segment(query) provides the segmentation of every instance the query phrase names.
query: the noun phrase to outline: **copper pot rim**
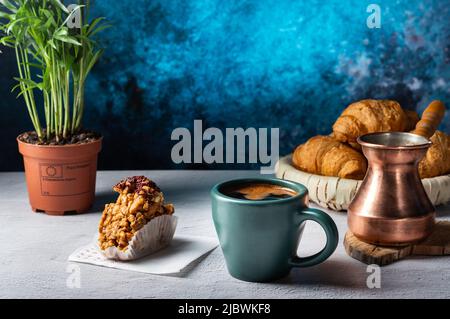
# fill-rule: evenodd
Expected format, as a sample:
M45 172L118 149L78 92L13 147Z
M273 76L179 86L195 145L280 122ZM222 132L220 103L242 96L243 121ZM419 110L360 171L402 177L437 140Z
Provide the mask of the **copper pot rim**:
M423 149L428 148L433 144L430 140L426 138L416 134L405 132L377 132L373 133L369 133L361 136L357 138L357 143L364 147L377 149L392 150L408 150ZM425 141L422 143L407 145L387 145L373 142L365 141L365 139L376 136L394 136L394 135L407 137L412 138L421 138Z

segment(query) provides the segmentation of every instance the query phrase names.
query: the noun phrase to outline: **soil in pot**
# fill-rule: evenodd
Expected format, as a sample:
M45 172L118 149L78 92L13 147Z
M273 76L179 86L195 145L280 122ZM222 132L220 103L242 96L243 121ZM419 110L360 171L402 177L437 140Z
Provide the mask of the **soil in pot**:
M20 135L19 135L18 139L23 142L30 144L39 145L65 145L84 144L94 142L99 139L101 139L101 135L95 132L89 131L83 131L73 135L69 138L65 139L61 139L58 141L53 135L50 139L46 139L41 142L36 132L26 132ZM45 136L45 129L44 134Z

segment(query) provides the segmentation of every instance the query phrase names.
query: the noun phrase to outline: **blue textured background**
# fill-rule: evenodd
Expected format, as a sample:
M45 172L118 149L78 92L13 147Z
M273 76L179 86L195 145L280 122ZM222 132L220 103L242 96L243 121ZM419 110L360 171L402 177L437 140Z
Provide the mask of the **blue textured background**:
M86 96L88 110L84 126L101 131L106 139L100 162L100 169L144 168L182 168L171 164L170 151L174 143L169 138L175 127L191 127L194 119L203 119L206 127L281 127L281 154L286 153L312 135L330 132L331 125L344 107L353 101L365 98L392 98L398 100L404 107L421 111L430 100L438 98L450 105L450 1L435 0L419 1L376 1L382 9L382 29L369 29L366 25L366 6L374 1L349 0L311 1L269 0L211 0L207 1L133 0L120 1L98 0L93 2L95 14L106 16L115 27L103 33L106 54L89 79ZM9 93L16 70L11 52L4 49L0 59L0 105L1 145L6 148L0 158L0 170L22 169L14 139L20 132L31 128L22 102ZM441 129L450 133L450 117L448 113Z

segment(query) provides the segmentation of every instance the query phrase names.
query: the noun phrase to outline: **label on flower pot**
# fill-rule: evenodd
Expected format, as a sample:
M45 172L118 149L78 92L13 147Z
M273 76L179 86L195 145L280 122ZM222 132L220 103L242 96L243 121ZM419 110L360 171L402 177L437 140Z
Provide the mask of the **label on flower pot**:
M83 194L89 192L91 167L91 163L74 163L68 164L44 163L40 163L40 169L41 191L42 196L71 196Z

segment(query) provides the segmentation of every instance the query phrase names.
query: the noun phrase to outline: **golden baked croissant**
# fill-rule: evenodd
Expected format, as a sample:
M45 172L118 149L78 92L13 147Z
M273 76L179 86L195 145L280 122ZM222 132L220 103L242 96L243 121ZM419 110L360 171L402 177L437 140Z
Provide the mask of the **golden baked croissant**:
M350 179L363 179L367 168L367 163L365 158L361 153L329 136L317 136L310 139L304 144L297 147L293 154L292 159L294 166L303 171L314 174L318 174L326 176L335 176Z
M353 103L347 107L333 125L333 136L339 141L348 143L356 148L360 148L356 141L359 136L369 133L376 132L399 131L404 131L414 127L410 122L412 117L407 116L398 102L390 100L376 100L368 99Z
M417 112L409 110L403 110L397 102L388 100L371 100L367 99L352 104L342 113L333 126L333 134L329 136L317 136L312 138L304 144L297 147L293 155L293 164L300 170L315 174L355 179L363 179L367 168L367 161L360 151L360 146L356 143L356 139L363 134L386 131L410 131L414 129L419 119ZM437 130L431 138L433 143L423 160L419 164L419 171L421 178L427 178L450 174L450 136ZM351 147L344 143L349 143Z
M450 173L450 137L444 133L440 131L436 131L430 139L433 144L427 152L426 155L419 164L419 173L422 178L428 178L443 175Z

